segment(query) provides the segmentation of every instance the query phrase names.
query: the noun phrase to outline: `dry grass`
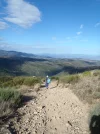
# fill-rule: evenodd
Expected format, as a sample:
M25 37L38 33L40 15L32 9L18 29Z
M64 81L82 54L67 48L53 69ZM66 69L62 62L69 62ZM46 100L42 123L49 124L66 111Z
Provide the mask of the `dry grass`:
M95 70L91 71L86 71L82 73L73 75L64 75L58 79L60 79L60 83L61 81L65 87L69 84L70 85L70 89L77 95L79 99L85 102L88 102L90 104L95 102L100 99L100 70Z
M78 78L77 80L77 76L74 75L74 77L72 76L63 76L62 80L64 81L61 81L65 83L64 87L65 86L69 83L69 85L67 87L71 89L82 102L87 103L88 103L90 110L88 120L88 122L90 128L91 124L97 129L99 127L95 125L98 123L98 120L100 124L100 70L94 70L92 71L87 71L83 73L79 74L78 73ZM96 120L93 121L93 118L96 117ZM99 134L100 132L100 127L99 129Z
M92 123L92 126L99 128L99 130L100 130L100 128L99 127L100 127L100 125L99 126L96 126L96 124L100 123L100 102L92 106L91 110L90 109L89 116L88 116L88 123L89 123L89 126ZM93 121L93 118L96 117L95 120ZM92 121L93 121L93 124ZM99 132L100 133L100 131Z
M100 81L98 76L94 77L96 76L89 76L85 77L82 77L78 82L73 85L75 86L71 85L71 88L73 91L79 98L80 99L83 101L90 103L94 103L92 102L96 99L100 99Z
M0 101L0 119L2 117L11 115L13 112L13 110L11 102L7 101Z
M92 74L94 75L92 76L100 76L100 70L93 70Z
M90 71L86 71L81 74L81 75L85 77L88 76L92 76L92 72Z
M68 84L73 84L77 83L80 79L80 76L77 74L73 75L68 75L60 77L60 82L65 83L63 84L70 83Z

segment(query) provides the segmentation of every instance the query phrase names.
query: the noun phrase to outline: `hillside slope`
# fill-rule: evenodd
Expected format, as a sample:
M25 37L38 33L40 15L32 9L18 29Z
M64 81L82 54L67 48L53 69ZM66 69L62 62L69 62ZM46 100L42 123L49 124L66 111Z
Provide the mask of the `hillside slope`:
M86 61L82 60L62 59L56 59L40 58L36 58L20 57L4 57L0 58L0 75L4 75L21 76L34 76L32 75L39 76L44 76L48 74L49 76L65 73L63 74L67 73L71 74L81 72L88 70L96 69L100 68L100 62L98 61Z
M0 50L0 57L28 57L33 58L37 57L37 56L33 54L23 53L24 52L11 51Z

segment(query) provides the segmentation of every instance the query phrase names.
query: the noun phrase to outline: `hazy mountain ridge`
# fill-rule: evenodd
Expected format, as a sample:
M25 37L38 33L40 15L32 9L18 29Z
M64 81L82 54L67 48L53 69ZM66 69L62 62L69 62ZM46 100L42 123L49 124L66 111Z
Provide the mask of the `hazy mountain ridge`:
M23 52L11 51L0 50L0 57L22 57L35 58L49 58L49 56L40 56L35 54L27 53Z
M20 75L27 76L34 76L32 75L39 76L46 76L47 74L50 75L55 75L64 73L65 75L65 73L68 74L66 73L72 74L85 71L88 70L96 69L100 68L100 63L96 64L97 63L90 64L86 62L79 60L72 61L66 60L52 59L54 60L50 59L52 60L46 59L41 59L25 58L0 58L0 75L7 75L22 76Z
M21 52L11 51L0 50L0 57L28 57L26 56L31 57L35 56L36 55L24 53Z
M0 50L0 57L21 57L36 58L55 58L53 59L58 58L56 59L60 58L58 59L65 59L63 58L68 59L73 59L76 60L74 59L78 60L76 59L83 60L100 60L100 55L91 55L77 54L48 54L50 53L44 54L37 54L27 53L23 52L11 51Z
M48 74L49 75L55 75L65 73L69 73L71 74L86 71L84 70L89 70L96 69L100 68L100 61L78 59L56 58L48 58L45 56L39 56L31 54L24 53L13 51L6 51L0 50L0 75L7 75L22 76L20 75L29 76L34 76L32 75L39 76L44 76Z
M81 59L86 60L100 60L100 55L92 55L78 54L51 54L47 53L49 54L41 54L41 56L49 56L53 58L62 58L75 59L80 59L83 60Z

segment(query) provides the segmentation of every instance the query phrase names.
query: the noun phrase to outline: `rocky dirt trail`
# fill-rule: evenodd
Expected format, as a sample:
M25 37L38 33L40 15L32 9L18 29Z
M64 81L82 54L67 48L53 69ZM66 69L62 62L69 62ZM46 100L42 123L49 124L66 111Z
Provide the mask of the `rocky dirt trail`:
M36 92L31 91L26 95L30 98L32 97L29 102L28 100L25 105L22 107L18 109L18 111L21 115L20 117L16 117L10 121L10 125L12 121L11 131L12 130L13 130L12 133L19 134L89 134L88 127L88 105L83 104L73 93L70 89L66 88L62 88L62 85L56 86L57 84L58 83L54 82L50 85L49 89L45 89L45 87L41 88L40 91Z
M44 95L43 96L43 92L41 93L42 95L42 97L40 97L40 105L41 103L44 107L45 106L47 117L46 125L45 134L89 134L88 125L88 105L83 104L72 92L70 89L66 88L62 88L62 84L61 86L49 89L49 91L48 89Z

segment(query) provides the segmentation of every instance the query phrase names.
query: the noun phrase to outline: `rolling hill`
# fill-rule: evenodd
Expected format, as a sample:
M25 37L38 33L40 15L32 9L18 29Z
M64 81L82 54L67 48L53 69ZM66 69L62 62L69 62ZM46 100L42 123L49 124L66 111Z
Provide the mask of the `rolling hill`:
M0 50L0 75L2 76L6 75L19 76L23 75L24 76L43 76L47 75L47 74L51 76L60 74L59 75L63 73L65 74L69 73L71 74L86 71L84 70L89 70L96 69L100 68L100 61L89 60L77 59L65 59L67 58L62 59L56 58L44 57L36 55L24 53L13 51L8 51Z
M0 50L0 57L29 57L31 58L40 57L34 54L22 53L24 52L11 51Z

